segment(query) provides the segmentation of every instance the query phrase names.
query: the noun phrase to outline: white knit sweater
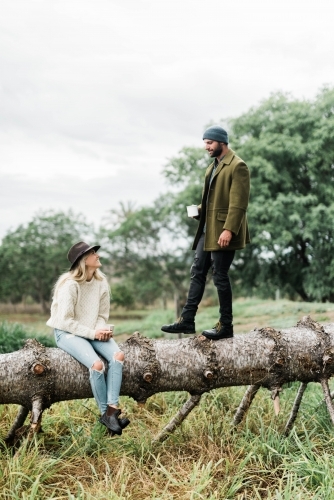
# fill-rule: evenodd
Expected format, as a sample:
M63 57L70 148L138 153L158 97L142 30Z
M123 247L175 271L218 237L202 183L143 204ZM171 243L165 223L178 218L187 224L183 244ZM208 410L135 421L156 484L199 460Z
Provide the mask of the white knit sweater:
M75 335L91 339L94 339L96 330L104 327L109 317L110 303L110 295L109 288L106 278L100 281L94 278L89 282L85 282L80 284L72 279L68 279L57 287L51 306L51 316L46 324L51 327L69 332Z

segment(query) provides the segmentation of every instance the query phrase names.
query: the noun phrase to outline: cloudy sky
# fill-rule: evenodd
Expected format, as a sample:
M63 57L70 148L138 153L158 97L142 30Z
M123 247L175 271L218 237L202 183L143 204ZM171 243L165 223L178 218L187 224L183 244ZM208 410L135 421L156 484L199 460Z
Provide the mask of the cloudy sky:
M166 189L161 172L163 165L184 146L200 146L203 127L210 122L225 122L226 118L238 116L279 90L291 93L294 97L312 99L323 85L334 83L333 36L334 3L329 0L153 0L1 0L0 7L0 239L10 230L30 220L37 211L49 209L73 210L84 214L98 226L109 209L117 207L120 201L136 201L137 205L150 204Z

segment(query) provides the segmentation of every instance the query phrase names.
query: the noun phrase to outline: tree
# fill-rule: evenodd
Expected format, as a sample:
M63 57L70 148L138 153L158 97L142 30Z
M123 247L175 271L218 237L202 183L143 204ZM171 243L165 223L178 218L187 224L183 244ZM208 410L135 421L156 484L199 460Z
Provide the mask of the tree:
M182 289L185 273L189 266L184 265L184 252L178 248L179 242L170 244L171 237L170 220L166 215L169 211L160 199L153 207L146 207L135 209L133 205L121 204L120 209L111 211L111 218L106 220L104 227L100 232L104 247L110 256L110 273L112 277L111 292L116 285L119 280L126 289L130 290L136 301L145 304L151 303L168 292L174 294ZM131 206L131 210L126 209ZM112 281L116 281L115 286Z
M185 249L189 250L196 231L197 223L195 220L187 216L186 206L200 203L204 179L205 170L212 161L208 156L207 152L202 148L184 147L176 157L171 157L163 169L163 174L167 182L172 187L171 191L165 194L162 198L160 203L163 207L163 216L168 222L168 227L171 232L178 236L182 242Z
M2 278L0 282L0 300L16 303L21 301L28 295L41 304L44 312L48 311L47 303L51 297L51 291L53 286L60 274L68 270L69 264L66 258L68 250L74 243L87 237L91 239L94 233L91 225L87 224L83 215L75 214L71 211L67 213L51 211L38 213L27 225L21 225L15 230L7 233L0 247L0 273Z
M135 300L134 295L130 287L120 283L116 283L112 288L112 294L111 299L113 303L117 306L123 307L127 309L131 309L135 304Z
M251 171L251 196L248 214L252 243L244 250L238 252L231 268L231 275L235 290L240 294L246 295L254 293L274 296L277 289L291 298L300 297L304 300L334 301L332 284L334 276L334 256L332 251L334 239L334 206L332 189L334 178L334 89L324 88L314 101L299 101L280 93L275 94L245 114L230 121L229 128L232 148L246 161ZM178 231L179 238L190 244L195 231L195 221L186 217L185 205L199 203L205 168L210 162L205 152L198 148L183 148L177 157L170 159L164 170L164 175L173 188L163 199L170 218L169 227Z
M279 395L285 383L298 380L301 384L285 430L288 434L296 417L304 391L309 382L321 382L330 417L334 425L334 408L327 380L334 374L334 324L322 326L306 316L296 327L278 331L272 328L265 328L224 340L213 342L202 336L179 340L160 341L148 339L136 332L120 347L125 354L121 394L129 396L142 404L155 393L169 391L187 391L191 396L178 413L158 436L158 440L163 440L176 428L199 402L202 394L217 388L250 384L233 420L238 423L250 406L259 387L270 389L276 414L279 410ZM14 353L0 355L0 404L17 404L22 405L7 437L8 443L14 439L16 430L23 425L29 411L31 411L31 432L39 430L44 409L59 401L92 397L89 381L89 370L61 349L44 347L35 340L29 340L23 349Z
M238 154L245 159L251 170L251 198L249 214L252 243L239 257L240 279L251 289L273 294L278 287L291 297L299 296L304 300L333 301L334 256L332 251L334 239L334 208L333 195L334 167L334 89L324 88L314 101L298 101L280 93L273 95L258 107L231 121L232 142Z

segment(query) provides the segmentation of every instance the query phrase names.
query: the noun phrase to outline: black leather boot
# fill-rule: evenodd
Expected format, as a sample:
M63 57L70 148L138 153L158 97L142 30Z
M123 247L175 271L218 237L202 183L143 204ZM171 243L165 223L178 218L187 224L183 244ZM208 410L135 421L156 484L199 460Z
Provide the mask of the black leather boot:
M203 330L202 335L209 339L214 340L225 339L234 337L233 336L233 325L223 325L222 323L218 322L213 328L208 330Z
M129 425L130 424L130 420L129 419L125 417L125 418L118 419L120 426L123 429ZM108 432L110 436L113 436L115 434L112 430L108 429Z
M186 319L181 316L178 320L177 322L167 325L163 325L160 329L164 332L175 334L181 333L188 334L194 334L196 333L194 320Z
M115 434L121 435L122 433L122 428L119 421L118 416L120 415L121 411L120 409L115 410L112 414L113 415L107 415L107 411L100 417L99 422L104 425L111 431Z

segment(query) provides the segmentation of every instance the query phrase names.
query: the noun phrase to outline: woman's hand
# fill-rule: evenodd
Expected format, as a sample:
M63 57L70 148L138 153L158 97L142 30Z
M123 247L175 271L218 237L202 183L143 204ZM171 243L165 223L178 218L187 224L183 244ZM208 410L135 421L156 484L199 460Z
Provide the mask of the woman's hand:
M99 329L95 331L95 340L106 342L112 337L113 332L108 329Z

